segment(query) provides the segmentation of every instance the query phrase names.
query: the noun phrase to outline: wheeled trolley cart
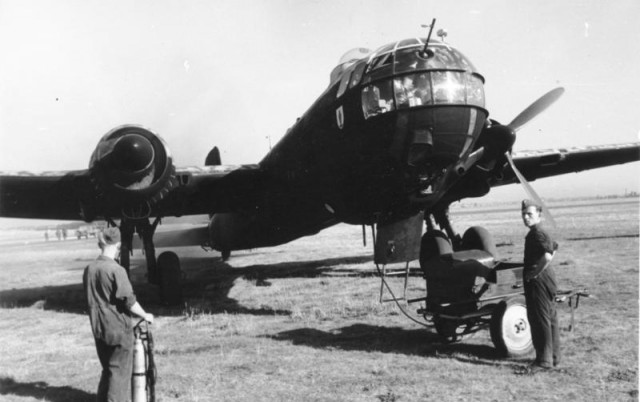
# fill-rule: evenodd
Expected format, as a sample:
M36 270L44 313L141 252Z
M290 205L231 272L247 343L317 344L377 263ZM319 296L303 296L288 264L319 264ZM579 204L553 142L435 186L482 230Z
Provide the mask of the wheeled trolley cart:
M426 301L426 305L417 312L433 325L437 333L449 342L459 341L464 335L474 332L483 327L489 326L492 341L500 353L510 356L521 356L530 353L533 348L524 295L522 274L523 264L505 261L496 261L491 253L481 250L464 250L445 255L439 255L421 264L427 285L427 298L412 299L407 302ZM588 291L584 287L560 292L556 298L558 302L568 301L571 309L571 330L574 326L574 310L578 307L580 297L589 297Z

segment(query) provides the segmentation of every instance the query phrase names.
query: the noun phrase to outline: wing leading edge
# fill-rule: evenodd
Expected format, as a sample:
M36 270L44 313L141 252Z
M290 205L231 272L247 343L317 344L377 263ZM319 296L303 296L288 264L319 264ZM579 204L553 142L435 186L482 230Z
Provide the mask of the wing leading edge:
M632 162L640 160L640 143L579 147L514 153L513 159L516 166L528 181L532 181L536 179L577 172ZM504 171L503 177L491 183L492 187L515 183L517 179L512 169L508 166Z
M93 181L89 170L34 173L23 172L15 173L0 173L0 216L14 218L77 220L88 221L107 218L121 218L119 211L102 198ZM176 168L174 186L164 198L156 204L151 206L151 216L175 216L234 211L252 207L258 200L262 190L263 174L258 165L221 165L217 166Z

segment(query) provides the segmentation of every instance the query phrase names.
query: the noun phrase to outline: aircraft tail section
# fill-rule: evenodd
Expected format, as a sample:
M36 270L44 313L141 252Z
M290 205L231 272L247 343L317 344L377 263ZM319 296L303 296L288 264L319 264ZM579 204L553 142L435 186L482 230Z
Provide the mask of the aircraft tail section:
M220 152L218 147L214 147L209 153L206 158L205 161L205 166L218 166L222 164L221 159Z

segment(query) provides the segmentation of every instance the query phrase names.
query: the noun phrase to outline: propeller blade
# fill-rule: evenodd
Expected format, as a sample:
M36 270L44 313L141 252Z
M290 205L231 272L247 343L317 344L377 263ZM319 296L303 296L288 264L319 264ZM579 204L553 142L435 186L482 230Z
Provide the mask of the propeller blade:
M510 166L513 171L525 190L525 191L530 199L534 200L537 204L542 206L542 211L545 218L548 223L554 228L556 228L556 223L551 214L549 210L542 200L538 195L533 188L522 174L517 168L513 160L510 152L507 152L506 155Z
M559 99L564 92L564 88L559 87L550 91L534 102L517 116L513 120L508 126L517 131Z

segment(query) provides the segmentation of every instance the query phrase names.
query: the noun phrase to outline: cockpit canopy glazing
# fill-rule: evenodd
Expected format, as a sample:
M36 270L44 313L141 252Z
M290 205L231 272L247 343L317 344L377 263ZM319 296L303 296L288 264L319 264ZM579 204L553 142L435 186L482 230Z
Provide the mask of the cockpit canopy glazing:
M426 55L423 51L425 39L413 38L386 45L373 52L370 56L368 65L363 82L366 83L387 77L422 70L457 70L476 74L484 81L470 61L458 50L446 44L431 40Z
M485 104L483 84L478 76L467 72L451 71L431 71L412 74L407 74L391 79L387 79L365 86L362 90L362 105L365 118L399 109L411 108L421 106L444 105L470 105L484 108Z

